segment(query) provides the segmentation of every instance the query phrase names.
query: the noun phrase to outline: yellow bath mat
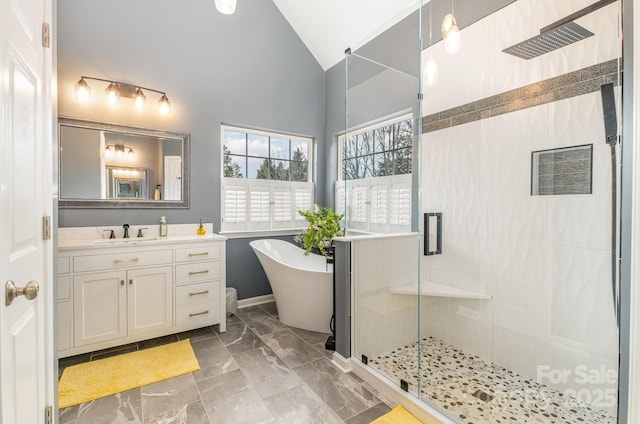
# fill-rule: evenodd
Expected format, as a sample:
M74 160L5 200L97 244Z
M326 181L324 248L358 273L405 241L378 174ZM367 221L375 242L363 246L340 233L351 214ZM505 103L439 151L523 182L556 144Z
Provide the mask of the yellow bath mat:
M64 408L124 391L195 371L201 369L196 358L189 340L182 341L134 352L76 365L65 368L59 382L59 408Z
M402 405L398 405L398 406L386 414L371 422L371 424L421 424L423 423L409 413Z

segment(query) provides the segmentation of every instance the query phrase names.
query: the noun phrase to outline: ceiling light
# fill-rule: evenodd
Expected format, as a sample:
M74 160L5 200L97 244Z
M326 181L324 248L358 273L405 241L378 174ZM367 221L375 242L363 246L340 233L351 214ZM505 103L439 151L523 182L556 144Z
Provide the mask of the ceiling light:
M223 14L229 15L234 13L236 6L236 0L215 0L215 5L218 11Z
M428 44L429 58L425 62L423 66L423 70L422 75L424 79L424 84L427 86L433 86L437 83L439 70L438 69L438 65L432 57L430 48L432 44L432 23L431 2L429 2L429 46Z
M91 90L84 78L81 78L75 85L75 89L76 95L78 99L79 100L86 103L90 100Z
M454 15L452 14L447 14L443 20L442 27L442 35L445 45L445 50L448 54L452 54L456 53L460 50L461 40L461 35Z
M107 98L107 103L112 106L116 106L118 102L120 95L120 90L119 90L117 85L113 82L112 81L105 91Z
M138 88L135 93L134 96L134 106L136 110L141 111L144 109L144 105L146 100L146 96L145 96L140 88Z
M158 103L159 103L160 113L165 116L169 115L170 111L170 102L166 95L163 94L161 98Z
M437 84L438 76L439 73L438 66L434 59L430 57L431 58L427 59L423 68L424 81L426 86L433 86Z

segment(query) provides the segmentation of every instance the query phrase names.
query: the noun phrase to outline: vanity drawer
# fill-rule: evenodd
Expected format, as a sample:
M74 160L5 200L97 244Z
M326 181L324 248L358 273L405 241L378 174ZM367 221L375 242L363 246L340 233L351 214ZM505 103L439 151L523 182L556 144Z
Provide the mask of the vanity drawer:
M57 263L57 273L61 274L65 274L70 272L70 258L68 257L59 257Z
M197 304L184 306L176 308L176 325L180 327L190 327L196 324L213 324L219 322L219 305L216 303L199 303Z
M70 299L71 292L70 277L68 276L57 276L57 300L63 300Z
M167 265L172 263L172 250L159 250L157 251L134 252L85 256L75 256L73 260L73 266L74 272L83 272L101 270L119 269L132 267L158 265Z
M214 259L219 259L221 256L221 244L214 244L200 247L182 248L178 248L175 250L176 254L176 262L185 262L201 260Z
M207 262L202 262L176 265L175 270L175 278L176 285L181 285L188 284L195 282L216 279L220 279L221 266L219 261L209 261Z
M220 281L212 281L176 287L175 296L175 303L178 307L194 303L207 302L215 304L219 301L220 285Z

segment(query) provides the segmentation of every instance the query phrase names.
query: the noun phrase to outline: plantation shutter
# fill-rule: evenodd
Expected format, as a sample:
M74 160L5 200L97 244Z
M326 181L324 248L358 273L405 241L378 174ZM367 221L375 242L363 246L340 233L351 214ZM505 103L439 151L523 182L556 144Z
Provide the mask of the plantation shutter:
M408 177L393 179L390 185L390 199L389 203L391 207L390 210L389 224L396 226L406 227L407 231L410 229L411 219L411 185L410 174L406 174Z
M243 230L246 228L247 216L247 188L239 186L225 186L223 189L222 221L224 225L230 229L237 230Z
M270 191L268 187L254 186L249 186L249 215L250 229L259 229L263 226L258 224L270 223Z
M387 184L372 184L370 191L370 224L386 224L388 217L388 194L389 192Z
M298 187L294 188L294 221L305 221L305 218L298 213L299 210L310 210L313 205L313 186L309 187L307 183L306 186Z
M289 187L272 187L272 197L273 201L272 206L272 228L277 229L291 227L292 219L292 200L293 190Z

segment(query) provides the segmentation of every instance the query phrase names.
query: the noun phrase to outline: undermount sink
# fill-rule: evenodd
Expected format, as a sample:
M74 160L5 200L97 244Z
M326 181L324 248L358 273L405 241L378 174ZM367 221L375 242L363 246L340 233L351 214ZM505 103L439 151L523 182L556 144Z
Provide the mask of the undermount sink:
M97 239L92 242L95 244L128 244L145 243L152 242L160 240L160 238L156 236L151 236L149 237L143 237L125 238L103 239Z

